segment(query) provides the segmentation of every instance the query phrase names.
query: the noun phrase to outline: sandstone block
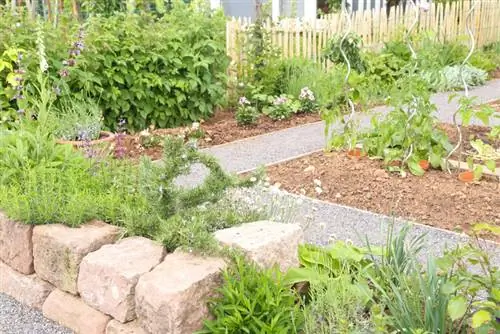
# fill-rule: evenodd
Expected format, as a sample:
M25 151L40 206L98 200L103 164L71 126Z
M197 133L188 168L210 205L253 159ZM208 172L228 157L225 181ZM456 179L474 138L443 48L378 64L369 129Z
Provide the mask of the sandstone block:
M215 238L224 246L233 247L242 250L249 259L264 267L269 267L278 264L281 270L285 271L291 267L298 266L298 245L303 242L303 232L301 228L298 224L289 224L266 221L259 221L218 231L214 233Z
M221 270L227 266L222 259L201 257L181 252L177 252L166 256L164 261L150 272L142 275L136 287L136 311L141 327L151 333L190 334L202 328L202 322L209 314L207 304L208 299L215 294L215 289L221 285Z
M123 324L116 320L111 320L108 324L106 328L106 334L147 334L139 325L136 320L125 324Z
M148 239L140 237L130 237L111 245L104 245L100 249L85 256L80 265L78 280L78 291L82 299L91 306L111 316L121 322L126 322L135 319L135 302L134 297L136 284L141 275L148 272L161 262L165 254L165 250L163 246Z
M48 297L43 306L42 310L44 316L72 330L78 334L104 334L106 329L107 324L111 318L85 304L82 300L72 295L57 289L56 288Z
M81 261L85 255L98 249L105 244L113 243L119 236L121 229L101 222L93 222L78 228L72 228L58 224L35 226L33 233L33 243L34 267L36 272L39 277L51 283L60 289L75 294L77 293L77 278Z
M36 275L24 275L11 268L7 265L0 261L0 293L4 293L16 299L21 303L33 308L41 309L43 304L47 297L52 291L55 288L50 284L36 277Z
M1 212L0 213L0 260L21 273L28 275L34 273L33 260L33 251L32 238L33 226L13 221Z

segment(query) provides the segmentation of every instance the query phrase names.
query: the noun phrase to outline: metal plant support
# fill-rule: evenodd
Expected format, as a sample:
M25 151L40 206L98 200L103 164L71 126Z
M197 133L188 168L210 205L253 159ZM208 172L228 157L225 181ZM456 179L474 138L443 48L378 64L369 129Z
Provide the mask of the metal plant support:
M341 10L346 20L346 25L344 33L340 42L340 51L343 58L347 66L347 71L346 75L344 79L344 85L348 90L348 82L351 72L351 65L350 61L347 56L344 49L344 43L347 38L351 32L352 28L352 11L351 6L347 6L346 0L342 0ZM350 113L347 118L345 122L345 128L350 128L354 117L355 111L354 103L350 97L348 92L346 92L347 103L350 109ZM349 149L352 149L352 144L349 140Z
M465 97L468 98L469 96L469 88L467 83L463 74L464 68L467 63L475 50L475 37L471 27L471 19L475 11L477 1L473 1L469 10L466 17L466 23L465 21L467 36L468 34L470 46L469 52L464 60L461 65L460 72L460 76L463 84ZM453 115L453 123L456 128L458 135L458 141L455 147L450 151L445 160L445 164L448 172L451 174L451 171L449 161L450 157L460 148L462 144L463 136L462 131L459 124L458 125L457 117L460 111L460 105L459 105ZM462 153L460 150L459 159L460 161Z

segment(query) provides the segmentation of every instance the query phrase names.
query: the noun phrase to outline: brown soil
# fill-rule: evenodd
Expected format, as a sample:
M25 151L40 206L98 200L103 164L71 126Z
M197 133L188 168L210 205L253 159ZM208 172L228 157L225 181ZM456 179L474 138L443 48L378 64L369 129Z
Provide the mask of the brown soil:
M450 230L469 231L473 223L482 222L500 226L500 184L497 180L483 178L480 182L464 183L458 180L456 174L452 175L438 170L429 170L422 178L409 174L404 178L399 175L386 172L380 161L363 158L350 158L343 152L336 153L318 153L267 168L272 183L280 183L282 188L288 191L313 197L382 214L399 217ZM318 194L316 180L320 180L322 193ZM485 236L499 242L500 238L493 236Z
M310 114L298 114L287 120L275 121L265 116L261 117L257 124L249 126L238 126L235 119L233 111L219 111L210 119L201 123L201 129L204 136L198 140L199 147L209 147L275 131L314 122L320 121L320 117L318 113ZM134 135L126 135L123 140L126 154L124 155L129 158L136 159L146 155L154 159L159 159L162 155L162 149L161 145L157 144L151 147L145 146L141 144L140 134ZM189 128L176 128L172 129L160 129L151 131L152 136L157 136L158 144L163 141L161 138L167 135L178 135L190 130Z

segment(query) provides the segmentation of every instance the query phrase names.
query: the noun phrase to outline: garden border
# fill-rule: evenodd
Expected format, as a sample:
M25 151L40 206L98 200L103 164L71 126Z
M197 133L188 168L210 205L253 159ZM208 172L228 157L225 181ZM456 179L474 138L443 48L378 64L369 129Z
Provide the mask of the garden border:
M201 329L203 320L209 316L207 303L222 282L221 270L227 267L227 261L220 257L207 257L180 250L167 254L163 245L142 237L124 237L122 228L95 221L73 228L58 224L40 225L33 226L13 221L0 212L0 293L7 294L23 304L42 311L44 316L78 333L86 334L151 333L189 333ZM248 259L263 267L268 267L278 264L283 271L298 264L297 252L299 244L303 241L303 231L299 225L260 221L217 231L214 236L221 246L237 249L245 254Z

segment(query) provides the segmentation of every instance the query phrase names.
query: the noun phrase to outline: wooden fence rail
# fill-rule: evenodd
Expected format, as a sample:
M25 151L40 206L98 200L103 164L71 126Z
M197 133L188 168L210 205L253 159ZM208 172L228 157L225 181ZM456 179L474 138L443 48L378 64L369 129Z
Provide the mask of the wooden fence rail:
M427 12L420 11L418 23L414 32L431 31L435 33L438 40L443 41L453 40L466 35L465 23L467 14L474 2L476 3L471 20L471 24L476 42L478 47L500 40L500 0L467 0L448 3L433 3ZM330 14L319 19L307 21L298 19L285 19L275 22L269 20L264 23L264 29L270 36L273 45L279 48L283 57L299 57L321 62L321 51L332 36L343 32L345 27L345 18L339 14ZM404 33L415 21L415 11L411 8L393 7L388 15L385 8L354 12L352 18L352 31L361 36L365 47L379 47L384 43ZM244 47L248 39L248 29L252 23L249 18L233 18L227 22L227 51L232 60L233 66L241 65L245 59Z

